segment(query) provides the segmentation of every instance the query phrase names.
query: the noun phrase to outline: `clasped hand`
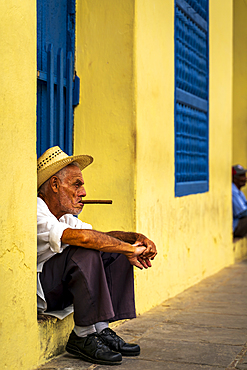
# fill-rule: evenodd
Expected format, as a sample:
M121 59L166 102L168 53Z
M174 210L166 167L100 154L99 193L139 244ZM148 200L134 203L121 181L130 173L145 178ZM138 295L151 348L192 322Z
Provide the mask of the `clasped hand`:
M132 245L135 247L135 251L132 256L128 258L131 264L141 269L145 268L146 269L152 266L151 261L149 260L153 260L157 254L156 246L155 245L152 241L147 238L143 236L138 241L137 239L136 243Z

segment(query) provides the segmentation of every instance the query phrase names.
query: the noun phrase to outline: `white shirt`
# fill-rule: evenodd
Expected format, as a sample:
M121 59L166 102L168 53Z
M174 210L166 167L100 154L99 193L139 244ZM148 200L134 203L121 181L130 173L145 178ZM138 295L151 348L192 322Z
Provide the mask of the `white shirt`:
M42 270L44 263L57 253L62 253L63 251L68 245L61 242L61 238L64 230L68 228L77 229L92 229L91 225L83 222L69 213L63 216L58 220L50 211L47 205L39 196L37 199L37 271L38 275L37 280L37 285L38 311L43 313L47 309L47 305L45 301L44 293L40 282L39 275ZM56 316L55 312L49 313L59 318L62 318L73 312L72 306L71 309L60 312Z

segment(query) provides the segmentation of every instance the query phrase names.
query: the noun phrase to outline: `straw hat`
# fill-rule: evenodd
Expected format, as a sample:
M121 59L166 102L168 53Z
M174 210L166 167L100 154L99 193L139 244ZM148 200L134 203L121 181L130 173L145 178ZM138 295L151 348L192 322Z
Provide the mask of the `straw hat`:
M85 155L69 156L61 150L59 146L55 146L48 149L38 158L37 163L37 186L38 188L52 176L60 170L75 161L79 164L81 171L93 162L93 158L89 155Z

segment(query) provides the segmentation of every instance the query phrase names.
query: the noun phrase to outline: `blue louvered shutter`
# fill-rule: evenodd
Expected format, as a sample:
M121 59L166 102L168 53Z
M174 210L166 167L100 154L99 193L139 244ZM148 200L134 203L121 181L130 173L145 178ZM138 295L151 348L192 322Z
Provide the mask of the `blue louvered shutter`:
M175 0L175 196L181 196L191 194L200 193L208 191L209 186L208 167L208 87L209 83L208 32L208 0Z
M57 145L69 155L73 154L73 107L79 103L79 79L74 73L75 28L75 0L37 0L37 79L37 152L38 158L47 148Z

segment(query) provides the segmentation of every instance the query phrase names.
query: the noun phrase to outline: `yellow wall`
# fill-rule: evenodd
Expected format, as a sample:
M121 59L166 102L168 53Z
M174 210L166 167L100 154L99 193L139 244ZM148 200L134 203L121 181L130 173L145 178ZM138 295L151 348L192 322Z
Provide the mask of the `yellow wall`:
M75 112L75 153L89 153L95 157L95 163L84 172L89 198L111 198L114 202L112 206L86 206L81 218L92 223L94 227L101 230L118 229L140 231L152 238L158 246L159 254L152 269L144 272L136 271L137 312L142 312L231 263L234 259L231 241L231 173L232 61L232 3L225 4L224 0L210 3L210 102L209 123L210 189L208 193L175 198L174 191L174 3L160 0L134 1L104 1L82 0L77 6L76 70L81 79L81 101ZM149 300L143 295L143 291L149 291Z
M37 363L39 342L38 338L36 304L36 147L36 6L35 1L29 0L22 1L4 0L0 4L0 49L1 53L0 64L0 118L0 170L1 174L0 191L1 224L0 243L0 279L1 283L0 296L0 350L1 368L10 370L23 369L30 369Z
M233 262L231 226L231 170L232 68L232 1L226 4L224 0L210 1L210 61L209 162L210 189L208 193L174 198L174 3L160 0L134 1L103 1L83 0L77 4L77 22L76 69L81 79L81 101L75 112L75 153L89 153L95 157L95 163L84 172L89 198L111 198L114 202L112 206L86 206L81 218L92 223L95 228L102 230L116 229L135 230L146 234L156 242L159 252L152 269L144 272L136 271L137 312L142 312ZM142 292L148 292L148 298Z
M231 228L231 171L232 75L232 3L222 0L210 1L210 99L209 126L210 189L207 193L174 198L174 3L160 0L134 1L130 0L114 1L81 0L77 3L76 70L81 80L80 105L75 109L74 154L87 153L95 157L95 163L83 172L89 198L113 199L113 206L86 206L80 217L100 230L118 229L123 230L136 230L146 234L156 242L159 253L150 271L135 271L135 281L137 313L143 312L192 285L207 276L234 262ZM238 247L238 255L242 254L242 247Z
M233 4L233 22L234 26L233 39L233 127L232 164L240 164L247 168L247 98L246 100L247 92L247 29L246 25L247 13L247 5L245 0L235 0ZM247 196L247 191L245 187L244 191Z
M99 230L106 231L110 229L134 229L134 197L135 141L135 122L133 86L133 36L134 4L133 0L82 0L77 3L76 60L76 70L81 79L81 87L80 104L75 111L74 148L75 153L87 153L92 155L95 159L94 163L84 172L85 184L89 199L113 199L113 205L86 205L81 218L91 223Z
M137 312L144 311L231 263L234 259L231 241L231 171L232 67L232 2L219 1L210 3L210 96L209 127L210 189L208 193L175 198L174 193L174 3L160 0L134 1L104 1L82 0L77 6L76 70L81 79L81 101L75 112L75 153L89 153L95 157L95 163L84 172L89 198L111 198L114 202L112 206L87 206L80 217L92 223L95 228L102 230L117 229L142 231L156 242L159 252L152 269L144 272L136 271ZM149 300L142 294L148 290Z
M153 0L78 0L77 5L76 70L81 80L81 101L75 112L74 149L75 155L82 152L95 156L95 162L84 173L89 198L113 199L113 205L87 205L81 217L100 230L118 229L140 231L156 241L159 253L153 264L153 268L147 271L136 271L136 297L138 313L145 311L234 261L234 253L231 241L231 180L232 60L232 1L210 0L210 100L209 127L210 189L208 193L194 195L178 198L174 198L174 10L173 1ZM0 355L2 367L8 369L32 369L63 348L73 323L71 316L61 323L55 319L37 324L36 313L36 69L36 4L30 0L16 2L3 0L0 5L1 94L0 105L1 121L0 152L1 184L0 194L1 220L0 253L1 304L0 321ZM245 105L236 93L242 75L238 75L238 57L243 65L247 63L240 47L234 47L234 96L233 119L240 117L244 128ZM241 19L243 1L237 0L235 10L235 27L237 13L241 21L234 35L235 41L245 21ZM245 245L235 244L235 252L239 258L243 258ZM239 129L234 133L233 149L237 147L240 140ZM244 160L244 154L239 151L239 158ZM244 94L244 83L240 86Z
M230 188L231 142L232 41L232 3L224 0L210 1L209 42L210 47L209 130L209 193L174 198L174 30L174 2L136 0L136 58L137 88L136 92L137 100L137 203L137 230L149 235L157 243L159 254L153 264L153 268L144 273L137 271L136 276L137 311L142 312L176 294L205 277L233 262L231 239L231 193Z

